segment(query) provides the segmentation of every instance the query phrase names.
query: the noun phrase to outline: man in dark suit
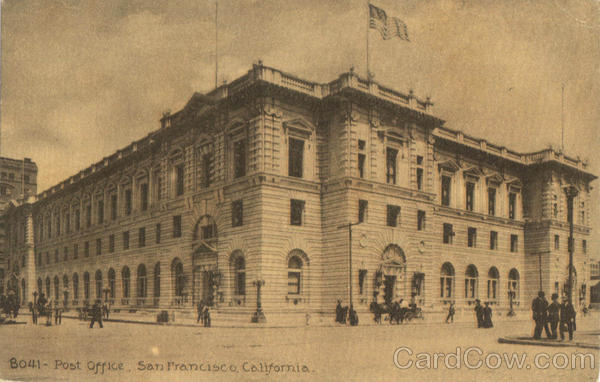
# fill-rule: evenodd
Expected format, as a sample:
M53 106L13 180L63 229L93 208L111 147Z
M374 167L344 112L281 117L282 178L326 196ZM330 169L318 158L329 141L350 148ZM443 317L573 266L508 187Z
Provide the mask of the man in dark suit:
M548 337L552 339L557 339L557 327L559 322L560 312L560 305L558 301L558 294L555 293L551 295L552 303L548 307L548 320L550 324L551 332L551 336Z
M474 310L476 315L477 323L477 327L482 329L483 325L484 308L482 306L479 299L475 299L476 304Z
M566 296L563 297L563 302L560 306L560 341L564 341L564 332L568 330L569 336L569 341L573 340L573 333L575 325L575 321L576 313L572 304L568 300Z
M538 292L538 297L535 298L532 303L533 318L535 322L534 339L541 339L541 334L544 327L546 326L547 335L549 335L549 330L547 327L547 314L548 304L545 298L545 294L542 290Z
M96 301L93 306L92 309L92 316L90 326L90 328L93 328L94 323L98 321L100 328L103 328L102 318L103 314L102 313L102 309L99 301Z

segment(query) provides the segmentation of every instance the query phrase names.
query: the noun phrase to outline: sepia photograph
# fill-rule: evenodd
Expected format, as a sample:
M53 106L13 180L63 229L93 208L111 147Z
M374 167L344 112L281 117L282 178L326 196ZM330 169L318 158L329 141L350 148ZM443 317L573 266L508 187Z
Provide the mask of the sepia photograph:
M600 0L0 0L0 381L496 381L599 381L600 369Z

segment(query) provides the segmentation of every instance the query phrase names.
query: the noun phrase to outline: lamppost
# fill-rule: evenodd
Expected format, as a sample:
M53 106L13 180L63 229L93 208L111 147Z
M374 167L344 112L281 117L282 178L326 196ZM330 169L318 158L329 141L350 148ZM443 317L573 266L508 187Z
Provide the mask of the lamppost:
M39 292L35 291L33 293L34 298L33 303L35 306L37 303L37 299L38 293Z
M253 285L256 286L257 290L257 306L256 311L253 315L251 321L255 323L262 323L266 322L266 318L262 310L261 303L261 287L265 285L265 281L263 280L255 280L257 281L253 281Z
M513 307L513 300L515 296L515 291L511 289L508 293L509 301L510 306L509 311L507 315L510 316L514 316L515 314Z
M567 207L569 227L569 234L568 247L569 255L568 278L568 300L572 305L573 264L574 241L573 237L574 225L573 220L573 203L574 199L578 194L578 190L574 186L570 186L565 189L567 200Z
M108 294L110 291L110 289L108 288L104 288L102 291L104 295L104 300L105 304L107 304L108 298Z

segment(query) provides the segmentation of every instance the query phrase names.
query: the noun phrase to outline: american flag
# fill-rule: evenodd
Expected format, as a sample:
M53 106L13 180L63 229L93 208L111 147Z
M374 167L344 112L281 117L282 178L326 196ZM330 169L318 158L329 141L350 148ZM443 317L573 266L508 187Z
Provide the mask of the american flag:
M369 3L370 23L370 28L378 30L384 40L387 40L396 37L406 41L409 41L407 26L403 21L396 17L389 18L384 10Z

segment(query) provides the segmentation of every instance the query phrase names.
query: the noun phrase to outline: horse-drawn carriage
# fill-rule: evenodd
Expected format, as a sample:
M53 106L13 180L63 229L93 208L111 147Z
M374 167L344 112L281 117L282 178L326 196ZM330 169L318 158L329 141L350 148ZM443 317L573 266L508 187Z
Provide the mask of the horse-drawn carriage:
M405 321L409 322L414 319L424 319L422 311L416 304L412 304L408 307L402 307L399 302L378 304L377 302L373 301L370 306L370 310L374 315L374 321L380 325L382 322L382 317L387 316L384 320L388 320L390 324L399 324Z

